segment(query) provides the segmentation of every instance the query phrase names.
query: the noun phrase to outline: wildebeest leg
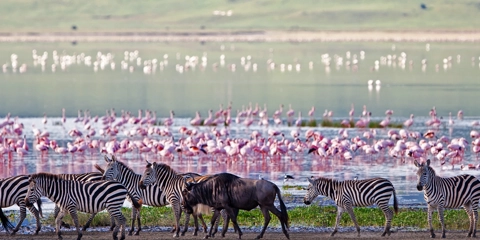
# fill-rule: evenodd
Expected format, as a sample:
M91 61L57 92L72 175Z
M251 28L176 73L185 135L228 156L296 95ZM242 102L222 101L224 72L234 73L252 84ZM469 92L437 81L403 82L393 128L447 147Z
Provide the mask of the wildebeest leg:
M347 205L346 208L346 210L350 216L351 220L353 221L357 231L357 236L360 237L360 228L357 221L355 216L354 214L353 207L351 205Z
M344 211L343 207L338 206L337 209L336 223L334 229L334 230L331 235L332 236L334 236L338 231L338 226L341 218L341 214L342 215Z
M261 232L256 238L256 239L260 239L264 237L263 236L270 221L271 219L271 215L270 217L269 211L266 207L262 206L260 207L261 211L264 217L264 224Z
M242 235L243 234L239 227L238 223L237 222L237 217L236 213L238 213L238 209L236 212L235 209L228 207L226 207L225 210L230 218L234 226L234 230L235 228L238 232L239 238L240 240Z
M287 230L287 224L282 217L282 212L281 212L276 208L272 205L273 206L268 206L264 207L266 208L271 212L276 215L280 222L281 223L282 231L287 238L287 239L291 239L289 238L289 234Z
M205 233L207 233L208 229L207 225L206 224L202 214L199 214L198 217L200 220L202 224L204 234ZM219 225L217 224L216 224L217 226ZM218 220L217 221L218 223ZM197 224L198 226L198 223Z

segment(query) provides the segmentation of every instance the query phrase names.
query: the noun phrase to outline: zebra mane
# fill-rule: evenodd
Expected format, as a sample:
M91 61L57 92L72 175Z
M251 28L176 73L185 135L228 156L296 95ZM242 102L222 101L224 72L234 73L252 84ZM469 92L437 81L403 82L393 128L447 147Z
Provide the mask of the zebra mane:
M128 166L124 163L117 160L114 161L119 164L124 168L134 173L136 172L132 169L132 168Z
M335 183L339 182L339 181L335 179L322 177L319 177L314 180L316 184L317 183L320 182Z
M163 163L159 163L153 162L153 167L154 171L158 172L159 173L165 173L178 175L179 174L168 165Z
M32 179L43 178L49 180L57 180L59 179L64 180L61 177L56 174L49 173L43 172L41 173L39 173L30 175L31 180Z

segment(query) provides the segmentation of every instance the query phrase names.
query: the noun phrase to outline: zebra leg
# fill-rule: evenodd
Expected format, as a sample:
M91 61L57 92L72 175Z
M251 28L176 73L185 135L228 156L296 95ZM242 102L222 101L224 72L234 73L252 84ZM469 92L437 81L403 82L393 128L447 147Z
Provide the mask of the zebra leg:
M59 211L56 218L56 230L58 238L59 239L63 239L63 237L61 235L60 226L61 228L61 223L63 222L62 220L65 215L65 210L61 209L63 210L59 210Z
M476 237L476 226L478 222L478 210L474 207L479 205L477 204L479 203L474 203L475 205L474 204L473 215L473 228L474 226L473 230L472 237Z
M25 202L23 202L23 205L19 205L21 204L18 205L23 207L20 207L20 219L15 228L12 232L11 235L15 235L17 231L18 231L21 226L23 222L26 217L26 211ZM37 229L39 225L39 220L38 211L37 214L35 216L37 220ZM5 229L8 234L8 227L5 228ZM32 208L34 208L33 205ZM37 231L36 234L38 233Z
M382 236L384 236L387 234L389 237L391 234L391 230L390 232L392 217L393 219L393 211L388 207L388 203L384 204L386 205L381 205L377 204L377 205L382 206L384 206L382 210L384 213L386 221L385 224L385 228L383 233Z
M221 213L217 210L215 210L211 219L211 225L210 230L206 236L205 237L205 238L212 237L212 239L217 231L217 229L215 227L215 223L217 222L219 213Z
M83 235L80 227L79 228L79 224L77 212L75 208L71 208L73 209L69 209L69 212L72 218L76 228L77 232L77 240L80 240L82 236Z
M56 218L60 211L60 210L59 206L55 204L54 213L54 218ZM70 225L62 221L61 226L66 228L69 229L70 227Z
M474 220L474 215L471 204L469 203L465 204L463 206L469 218L470 223L469 227L469 231L467 237L471 237L473 232L475 219Z
M438 217L441 224L442 230L442 238L445 238L446 236L445 234L446 232L444 220L444 210L443 206L438 206Z
M353 207L351 206L346 206L346 210L350 216L351 220L353 221L357 231L357 236L360 237L360 228L358 224L357 220L354 214Z
M344 211L343 207L337 206L337 210L336 223L334 229L334 230L331 234L331 236L334 236L338 231L338 226L340 222L341 216L342 215Z
M114 220L116 223L116 225L113 231L112 235L114 240L116 240L118 239L117 235L118 235L119 228L121 232L121 238L119 239L124 240L125 238L125 230L126 220L122 213L121 213L120 209L117 209L107 208L108 213L110 214L111 218L114 218Z
M179 237L180 227L180 220L182 212L179 200L175 200L177 201L170 201L173 207L172 208L172 209L174 212L176 224L175 227L175 235L174 233L173 237Z
M436 235L435 235L432 223L432 213L434 209L433 208L431 205L428 205L428 209L427 220L429 225L431 238L435 238Z
M202 214L200 212L198 215L195 213L193 214L194 222L194 231L193 236L197 236L199 229L199 224L198 219L200 216L203 220Z
M89 228L91 223L96 215L96 213L95 213L91 214L91 215L87 221L84 225L82 229L84 231ZM62 227L64 223L62 221ZM68 228L70 228L69 226Z
M141 209L137 209L137 212L136 217L137 215L138 228L136 232L135 231L135 235L139 235L139 234L141 230L141 217L140 212L141 214ZM132 224L132 230L133 228L133 222Z
M184 236L187 231L188 231L190 216L190 214L186 213L185 214L185 219L184 228L182 232L181 231L181 236ZM194 230L194 236L196 236L196 231L199 229L195 229L197 230Z
M41 224L40 219L39 212L34 206L28 208L31 213L33 214L36 219L36 223L37 227L35 232L34 235L38 235L38 233L41 229ZM21 221L20 220L19 224L20 226L23 220L22 218ZM18 226L17 227L18 229Z
M132 219L131 228L128 233L129 236L132 236L134 230L135 222L137 214L137 209L134 207L132 207L131 210L131 217Z

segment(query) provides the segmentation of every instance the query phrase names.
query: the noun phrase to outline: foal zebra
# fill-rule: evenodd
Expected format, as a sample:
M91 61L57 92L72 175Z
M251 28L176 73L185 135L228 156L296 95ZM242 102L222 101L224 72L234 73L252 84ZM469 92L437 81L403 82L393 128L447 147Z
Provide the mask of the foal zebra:
M36 222L37 227L34 234L37 235L41 228L40 217L42 215L41 210L41 200L39 199L36 201L39 208L38 210L32 205L26 206L25 201L25 197L27 194L28 188L28 184L29 175L20 175L18 176L0 179L0 208L8 207L17 204L20 209L20 219L17 225L13 230L11 234L14 235L19 229L23 222L26 217L26 208L35 216ZM0 210L0 218L3 226L8 233L10 228L14 228L8 220L1 209Z
M417 190L424 191L424 198L428 205L428 221L430 229L431 238L435 237L435 236L432 224L432 213L436 208L438 211L438 215L442 228L442 238L445 238L444 208L457 208L463 206L469 217L470 223L468 237L476 237L476 227L478 219L478 207L480 196L480 181L475 177L467 174L446 178L444 178L437 176L434 170L430 165L430 160L427 160L426 163L420 163L415 160L414 164L418 168L417 173L418 182L417 185Z
M384 231L381 236L390 235L391 222L393 217L393 213L388 204L391 197L393 194L393 207L396 214L398 211L398 203L394 187L389 180L382 178L378 178L359 180L353 180L339 181L332 179L320 177L314 180L310 178L307 179L310 183L308 187L307 192L304 198L304 203L308 205L319 195L327 196L336 202L337 208L336 224L331 236L334 236L337 232L341 216L344 211L347 211L355 225L359 237L360 235L360 229L353 211L353 207L358 206L369 206L375 204L383 211L386 219Z
M25 200L27 207L42 196L46 196L56 204L60 206L61 210L56 219L56 231L59 239L61 239L60 224L67 210L69 212L75 224L78 235L77 239L81 239L82 233L78 224L78 220L77 211L92 213L96 213L105 209L109 212L110 216L115 218L117 224L113 232L113 239L117 239L119 228L121 228L121 239L125 239L125 218L121 212L121 208L127 196L128 192L122 184L115 181L107 181L85 182L65 180L55 174L43 173L30 175L28 191ZM134 207L141 207L136 201L133 201Z
M185 179L190 182L193 178L197 182L203 181L209 178L211 176L199 176L195 177L190 173L184 174L185 176L177 173L167 165L162 163L149 163L147 160L147 166L145 171L140 180L139 184L141 188L145 188L151 184L155 184L165 193L167 200L171 205L175 216L176 223L175 227L176 231L175 232L174 237L178 237L180 229L179 228L179 223L181 215L182 209L181 203L182 199L182 190L186 188ZM225 213L221 213L224 220L224 228L228 227L228 218ZM187 230L185 228L184 232Z

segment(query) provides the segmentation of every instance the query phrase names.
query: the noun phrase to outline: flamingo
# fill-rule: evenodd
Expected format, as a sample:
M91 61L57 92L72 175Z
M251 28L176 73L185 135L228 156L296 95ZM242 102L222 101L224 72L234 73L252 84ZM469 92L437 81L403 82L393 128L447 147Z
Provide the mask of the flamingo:
M308 113L308 115L309 115L311 120L315 119L314 118L315 108L313 105L312 107Z
M413 125L413 122L414 114L411 114L409 119L405 120L406 121L402 124L407 128L408 128Z
M300 110L298 113L298 117L296 121L295 122L295 126L300 127L301 127L302 123L302 115Z

